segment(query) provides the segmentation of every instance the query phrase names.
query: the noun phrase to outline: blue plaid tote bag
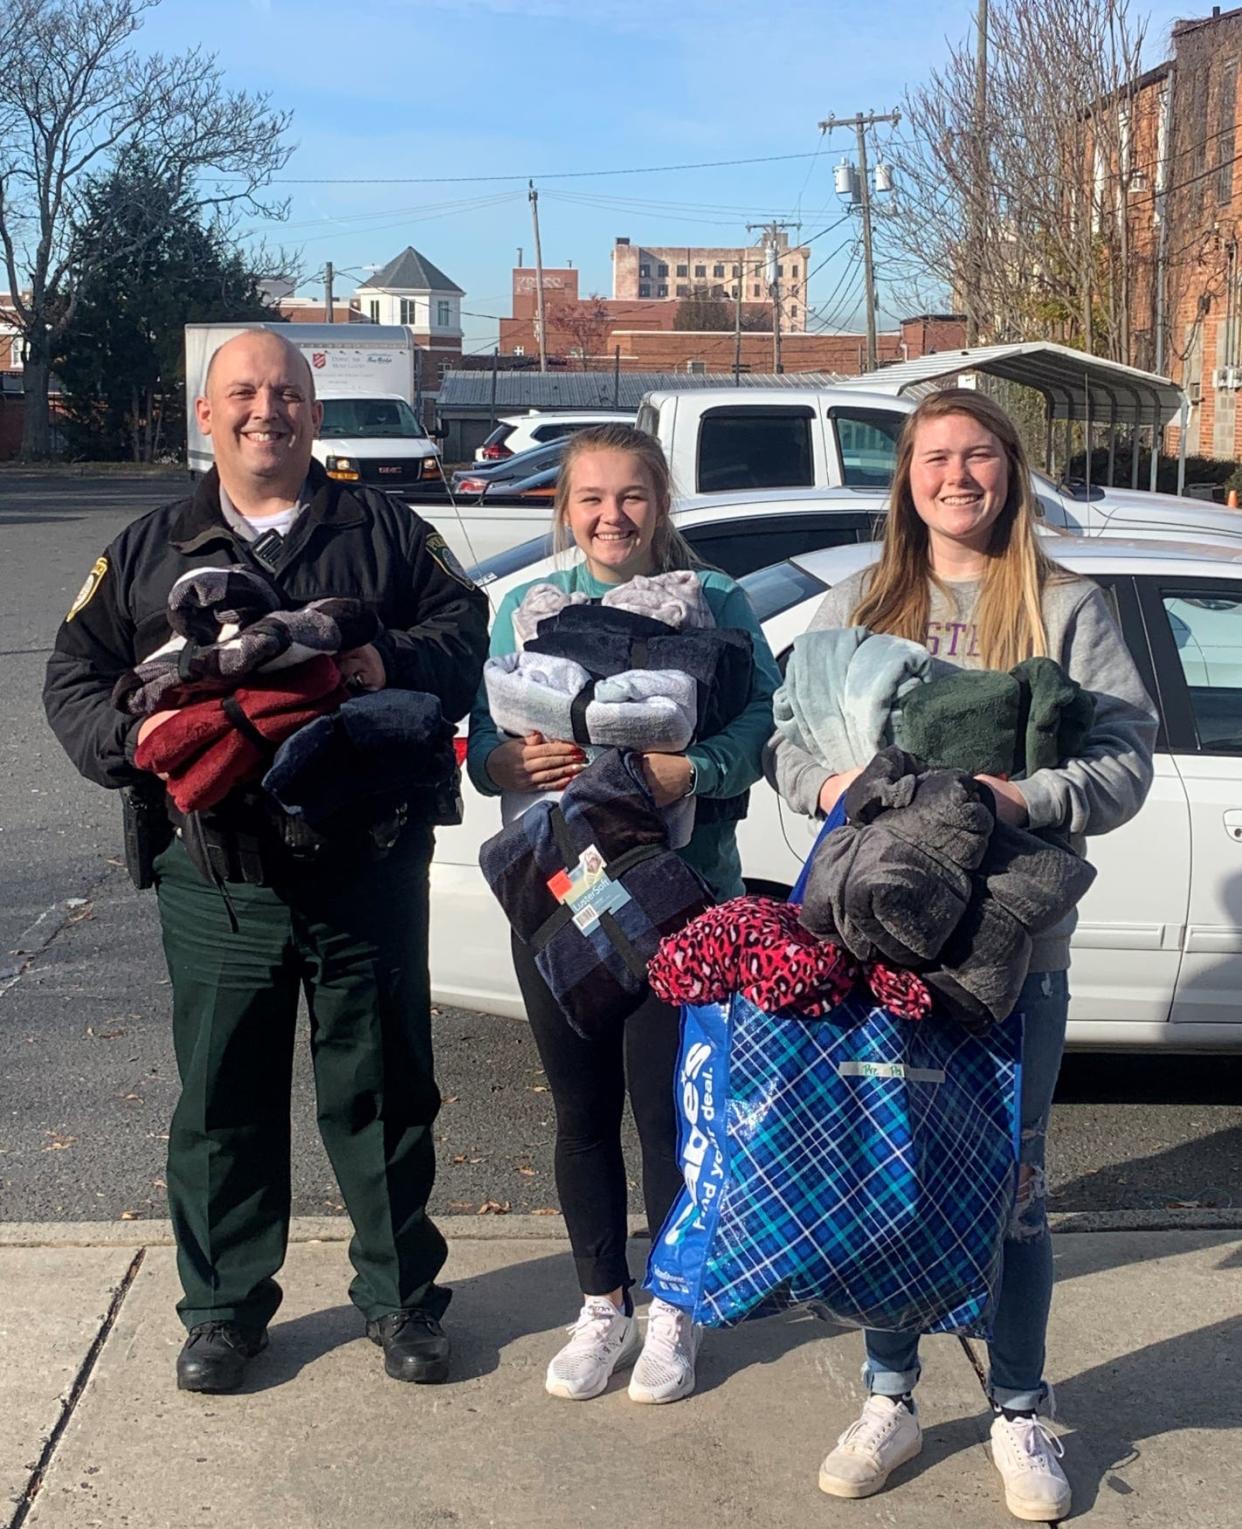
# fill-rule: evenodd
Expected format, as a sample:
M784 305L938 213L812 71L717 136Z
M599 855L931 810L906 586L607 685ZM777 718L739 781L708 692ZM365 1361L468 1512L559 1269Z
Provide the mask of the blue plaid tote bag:
M647 1288L708 1326L725 1326L790 1305L812 1303L834 1322L877 1329L990 1335L991 1313L1016 1180L1021 1043L1020 1015L975 1037L941 1014L911 1023L854 995L823 1019L776 1018L737 995L727 1003L684 1008L678 1085L681 1159L686 1186L651 1248Z

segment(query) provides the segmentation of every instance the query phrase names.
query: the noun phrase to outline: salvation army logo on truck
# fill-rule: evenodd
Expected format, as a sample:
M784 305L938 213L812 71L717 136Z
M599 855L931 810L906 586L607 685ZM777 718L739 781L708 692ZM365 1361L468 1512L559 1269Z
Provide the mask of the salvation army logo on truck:
M373 342L365 348L351 345L338 347L335 343L299 346L317 376L330 377L332 387L339 389L345 387L361 392L371 389L388 392L406 392L397 379L397 368L405 353L395 347L380 349Z
M327 364L327 354L322 351L313 351L311 357L312 365L316 370L321 369Z

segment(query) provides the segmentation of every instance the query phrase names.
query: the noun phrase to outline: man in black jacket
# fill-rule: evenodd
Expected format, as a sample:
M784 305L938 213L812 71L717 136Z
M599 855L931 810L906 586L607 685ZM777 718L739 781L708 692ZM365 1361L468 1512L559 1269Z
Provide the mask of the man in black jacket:
M184 1296L177 1309L190 1333L176 1364L181 1388L202 1391L232 1390L262 1346L282 1294L274 1278L284 1259L290 1210L289 1102L298 990L308 1001L321 1133L354 1224L352 1296L393 1378L430 1383L447 1375L449 1346L440 1324L450 1293L434 1283L447 1251L425 1208L435 1174L432 1126L440 1102L432 1065L427 940L429 863L434 844L430 814L398 807L387 820L329 839L298 834L260 791L246 788L206 813L177 814L152 867L173 994L174 1039L182 1089L170 1130L168 1190ZM487 605L438 535L403 505L374 490L332 482L310 453L322 412L304 356L278 334L256 329L219 347L196 405L200 426L213 442L216 466L186 498L137 519L98 558L57 636L43 692L49 722L82 775L109 788L155 782L134 763L137 747L172 714L133 718L111 703L115 679L169 640L168 593L177 577L197 568L239 566L271 581L290 609L329 595L357 599L379 619L374 641L338 658L343 679L355 691L391 687L432 693L451 722L466 714L477 690L487 643Z

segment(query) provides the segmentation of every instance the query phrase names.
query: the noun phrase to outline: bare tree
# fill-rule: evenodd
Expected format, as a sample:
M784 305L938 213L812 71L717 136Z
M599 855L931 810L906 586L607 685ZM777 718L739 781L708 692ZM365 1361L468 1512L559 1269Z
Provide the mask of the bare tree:
M285 205L263 202L258 195L293 152L282 140L292 115L271 109L268 95L227 90L213 56L197 48L178 56L142 55L128 45L158 0L9 0L11 9L0 25L0 245L17 324L26 346L23 457L42 458L50 453L48 389L50 358L73 315L78 287L132 252L132 244L104 248L78 240L89 179L106 167L122 170L138 157L200 209L244 211L280 217ZM152 231L140 229L132 236L142 242Z
M565 303L554 306L548 316L549 332L556 337L558 346L564 336L571 359L577 358L583 371L590 370L591 359L602 356L611 326L611 316L605 299L597 292L575 303Z
M1144 27L1130 18L1129 0L994 0L989 8L986 91L977 92L978 60L974 34L951 46L947 63L904 96L902 135L890 148L899 190L878 214L877 233L889 280L915 302L947 292L973 316L982 339L1059 338L1088 350L1128 361L1132 347L1129 318L1136 256L1130 237L1129 198L1135 178L1134 94L1140 70Z

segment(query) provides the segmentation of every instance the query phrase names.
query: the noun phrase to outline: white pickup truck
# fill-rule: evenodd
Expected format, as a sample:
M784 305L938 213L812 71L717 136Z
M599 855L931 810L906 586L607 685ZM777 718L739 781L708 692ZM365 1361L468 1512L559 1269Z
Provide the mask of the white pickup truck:
M853 489L882 501L894 471L898 436L915 401L850 385L824 388L699 388L649 393L638 408L637 426L660 441L669 460L676 500L702 505L718 494L723 502L739 495L784 497L788 490L810 498L817 491ZM1242 544L1242 513L1195 499L1097 485L1087 494L1063 488L1038 471L1034 476L1040 511L1047 525L1077 535L1152 536ZM551 504L544 500L527 503L419 507L467 563L478 564L548 530Z

